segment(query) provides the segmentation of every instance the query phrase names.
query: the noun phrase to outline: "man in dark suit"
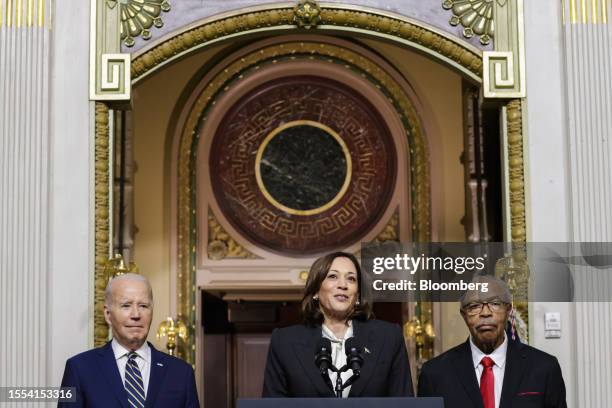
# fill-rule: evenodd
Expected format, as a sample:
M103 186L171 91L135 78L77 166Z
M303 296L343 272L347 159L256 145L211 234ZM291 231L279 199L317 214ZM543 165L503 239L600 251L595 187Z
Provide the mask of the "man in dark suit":
M151 325L153 306L153 299L151 287L147 279L141 275L125 274L111 280L106 288L104 309L106 322L112 327L113 339L102 347L85 352L70 358L67 362L62 382L62 387L75 387L76 403L59 403L58 407L66 408L77 407L120 407L124 408L165 407L171 408L182 407L199 407L194 375L192 367L183 361L156 350L146 339Z
M418 392L419 397L440 396L444 398L446 408L537 408L566 408L565 387L560 367L556 358L546 353L507 337L505 329L512 307L510 292L504 281L487 276L476 278L475 282L488 283L488 291L468 291L461 299L461 314L470 332L470 338L464 343L423 364L419 379Z

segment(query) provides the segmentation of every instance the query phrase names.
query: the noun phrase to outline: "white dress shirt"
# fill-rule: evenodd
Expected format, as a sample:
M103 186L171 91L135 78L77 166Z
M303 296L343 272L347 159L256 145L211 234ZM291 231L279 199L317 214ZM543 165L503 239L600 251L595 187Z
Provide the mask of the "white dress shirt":
M480 386L481 376L484 369L481 363L482 358L487 357L491 358L494 363L493 369L494 379L494 385L495 407L499 408L505 370L506 357L508 345L508 341L506 336L504 333L504 342L489 355L484 354L474 343L470 335L470 343L473 362L479 386Z
M343 367L346 363L345 343L347 339L353 337L353 332L352 321L348 321L348 326L343 339L337 338L331 330L323 324L322 327L322 336L330 340L332 345L332 361L334 366L339 369ZM350 369L340 374L344 384L353 374L353 371ZM332 384L335 390L337 376L339 374L330 370L329 370L329 374ZM343 398L347 398L350 392L351 385L343 389L342 396Z
M145 395L145 399L147 394L150 374L151 360L151 350L146 341L140 348L134 351L139 355L135 360L142 376ZM118 343L114 337L111 343L114 354L121 378L122 384L125 384L125 371L130 351Z

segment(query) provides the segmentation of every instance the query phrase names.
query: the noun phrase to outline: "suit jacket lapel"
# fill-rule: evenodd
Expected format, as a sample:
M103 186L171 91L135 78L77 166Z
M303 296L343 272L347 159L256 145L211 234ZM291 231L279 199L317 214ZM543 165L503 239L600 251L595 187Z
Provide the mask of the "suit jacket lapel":
M313 327L304 327L305 333L303 338L293 343L294 352L307 376L321 397L325 397L334 396L333 391L326 384L321 375L319 370L314 361L315 348L318 341L318 337L322 337L321 326L317 326Z
M165 362L166 358L165 354L156 350L151 343L148 343L151 350L151 362L149 383L147 391L146 402L145 407L153 407L167 371Z
M518 341L513 341L508 338L508 346L502 391L500 403L500 408L510 407L512 402L513 396L518 392L520 384L521 378L523 378L523 373L526 368L526 356L523 344Z
M114 354L112 349L111 342L108 342L105 346L99 349L100 363L103 375L111 389L119 401L122 407L128 408L127 395L124 386L121 381L121 377Z
M476 373L474 368L470 346L469 339L455 351L452 358L455 370L454 370L463 387L473 403L473 407L484 408L481 394L478 385L478 381L476 377Z
M363 348L362 356L364 361L361 371L360 378L352 385L349 393L349 397L356 397L361 395L365 389L373 373L376 366L382 350L385 345L385 339L376 336L366 323L357 320L353 320L353 334L355 338L359 339Z

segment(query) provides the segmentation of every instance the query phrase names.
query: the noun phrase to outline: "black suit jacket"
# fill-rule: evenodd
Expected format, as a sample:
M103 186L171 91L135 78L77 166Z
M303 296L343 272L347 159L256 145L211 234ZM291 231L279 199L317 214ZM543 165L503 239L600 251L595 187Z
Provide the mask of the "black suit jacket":
M509 340L500 404L500 408L567 408L565 388L560 367L555 357L520 342ZM422 368L419 379L418 390L419 397L442 396L445 401L445 408L484 408L473 363L469 340L464 343L425 363Z
M301 324L285 328L273 330L265 372L263 392L263 397L333 397L334 393L326 384L317 367L314 360L315 349L318 341L322 336L322 326L308 327ZM353 320L353 334L364 348L362 355L364 359L360 378L351 386L349 397L370 397L413 396L413 391L409 363L403 337L399 326L378 320L362 321Z
M71 358L67 361L62 382L62 387L76 387L76 403L58 403L59 408L97 407L104 408L118 407L131 408L127 396L110 342L102 347L87 351ZM151 368L145 406L149 408L179 408L184 407L195 408L199 406L193 369L190 365L179 359L158 351L149 343L151 350Z

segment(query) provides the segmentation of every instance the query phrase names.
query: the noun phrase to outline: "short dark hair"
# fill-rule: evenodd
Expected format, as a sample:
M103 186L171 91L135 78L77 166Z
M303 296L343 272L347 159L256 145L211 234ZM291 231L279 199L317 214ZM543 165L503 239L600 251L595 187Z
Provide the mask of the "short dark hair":
M349 259L354 265L357 273L358 287L358 303L349 314L348 319L368 320L373 318L371 303L368 301L367 296L363 296L362 285L361 267L356 257L353 254L339 251L328 254L317 259L311 266L304 290L304 294L301 303L301 307L304 323L311 326L322 325L324 318L319 306L319 302L313 298L319 291L323 282L325 279L333 261L337 258L341 257Z

